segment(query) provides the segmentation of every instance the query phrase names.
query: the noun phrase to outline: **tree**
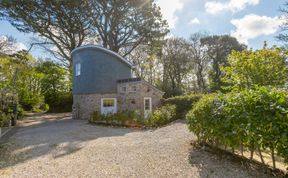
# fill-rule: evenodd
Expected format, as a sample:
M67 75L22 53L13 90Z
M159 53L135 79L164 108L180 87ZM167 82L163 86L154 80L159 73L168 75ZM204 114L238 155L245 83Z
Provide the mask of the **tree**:
M163 48L163 52L162 56L160 60L163 70L163 74L162 87L163 91L165 91L165 97L179 95L183 93L183 87L184 81L193 67L191 61L191 54L189 50L190 48L188 41L182 38L169 38Z
M281 33L277 36L275 37L279 40L283 42L284 42L284 43L287 48L288 43L287 45L288 41L288 34L286 33L285 33L288 29L288 16L287 18L288 12L288 2L286 2L280 10L284 15L282 15L283 20L282 29L282 33Z
M124 57L130 54L137 46L151 44L151 42L157 39L163 38L168 32L168 26L166 21L162 19L160 8L155 4L154 0L137 0L133 1L129 0L124 0L120 1L116 0L91 0L93 16L91 16L93 23L93 28L96 34L98 34L101 39L102 45L106 48L108 48L116 52L121 52Z
M13 47L16 41L12 36L6 36L2 35L4 36L0 36L0 54L3 54L1 55L11 53L13 52Z
M101 42L103 46L116 52L120 52L125 56L129 54L140 44L149 44L155 39L161 38L168 33L167 22L162 19L159 7L157 7L153 0L141 0L133 1L127 0L123 1L113 0L82 0L78 1L58 0L43 0L35 1L29 0L25 1L9 0L3 0L0 5L0 17L8 21L21 32L38 34L41 38L37 42L31 45L39 45L52 54L64 64L67 68L71 67L71 58L70 54L73 49L87 43Z
M70 111L72 107L72 95L70 90L71 86L70 87L70 82L67 77L68 75L67 71L62 67L61 67L57 64L54 63L50 60L44 60L46 61L41 61L36 67L37 71L43 74L43 76L41 80L41 92L45 99L45 103L49 105L49 111L57 112L62 111Z
M288 54L287 50L280 48L274 47L267 49L264 45L264 48L260 50L254 52L251 50L246 50L241 52L233 51L228 60L229 66L222 68L225 74L224 81L232 85L232 89L236 89L238 90L255 88L255 86L261 87L262 86L271 86L283 88L284 84L287 84L288 80L288 67L286 59Z
M159 78L162 71L160 67L159 58L161 57L161 53L162 47L165 42L164 40L157 40L159 41L154 41L149 45L140 45L137 47L132 52L128 57L134 65L135 66L134 71L137 77L143 78L144 79L150 83L154 85L158 85L160 80Z
M0 58L0 72L1 76L0 81L0 89L7 89L14 92L18 98L20 105L26 110L30 110L37 109L44 104L44 99L41 93L41 89L40 82L43 75L35 70L35 67L37 64L36 60L29 54L27 54L27 51L22 51L9 56L7 55L2 55Z
M43 0L35 1L29 0L20 2L16 0L2 0L0 6L0 15L1 19L7 20L20 31L26 33L33 33L38 35L42 38L37 42L32 45L40 45L61 61L63 65L69 68L72 63L70 54L73 49L80 46L92 36L90 29L91 23L91 18L87 17L88 12L92 12L87 9L89 3L85 0L74 1L62 0L64 1L53 0ZM97 16L93 17L97 19Z
M207 87L207 83L206 81L208 68L209 66L209 60L206 49L201 43L201 39L208 36L204 33L195 33L191 35L189 39L192 60L194 68L194 72L196 76L196 82L197 86L196 91L202 93L206 91Z
M239 43L236 38L232 37L228 35L219 36L215 35L216 36L211 36L205 37L201 39L201 44L207 48L207 53L211 62L212 68L209 72L209 86L211 91L213 91L220 90L223 85L223 83L221 80L222 76L224 75L220 68L222 66L227 66L228 64L227 60L228 56L232 51L232 50L241 51L247 48L245 45Z

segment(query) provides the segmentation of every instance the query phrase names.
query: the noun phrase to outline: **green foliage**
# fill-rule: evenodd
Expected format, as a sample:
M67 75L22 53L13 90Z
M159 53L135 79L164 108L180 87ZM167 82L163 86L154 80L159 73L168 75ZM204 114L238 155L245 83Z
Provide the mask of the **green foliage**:
M139 126L143 125L144 120L138 112L134 111L125 111L119 112L112 114L102 115L100 112L96 111L95 112L94 111L89 119L89 122L95 124L105 124L112 125L131 126Z
M157 109L151 114L148 117L146 121L146 126L151 127L155 127L167 124L179 118L176 117L176 106L174 105L167 104Z
M11 118L12 111L11 106L17 101L15 96L8 90L0 89L0 127L8 126Z
M0 72L1 76L0 81L0 89L7 89L14 90L21 108L26 111L31 111L35 112L46 111L49 109L50 112L67 112L71 111L72 105L72 95L70 91L71 86L71 82L69 81L67 71L62 67L52 62L48 61L37 61L30 55L24 52L20 52L10 56L4 55L0 56Z
M56 98L50 103L48 108L49 108L48 112L58 113L65 112L71 112L72 108L73 101L73 97L71 92L67 92L69 93L58 94L60 95L54 96L58 98Z
M260 50L254 52L251 50L246 50L242 52L238 52L234 51L232 53L228 58L229 66L223 68L223 71L227 74L224 78L225 82L231 85L228 89L240 90L246 88L253 88L256 86L273 86L280 87L284 85L288 80L288 67L286 59L287 57L287 52L285 49L273 47L267 50L264 45L264 48Z
M49 106L49 112L70 112L71 110L73 101L72 100L72 95L70 91L71 86L70 82L67 77L68 75L67 71L62 67L50 61L45 61L40 63L37 67L37 71L42 72L43 76L41 80L41 91L45 98L45 104L46 102ZM47 106L46 109L48 109Z
M231 92L227 94L214 94L203 97L186 116L190 130L197 135L199 141L208 142L215 142L224 144L233 148L245 147L252 151L257 149L262 150L270 149L273 155L275 150L278 155L282 156L288 164L288 149L287 145L288 141L288 102L287 91L283 91L266 87L261 87L253 90L244 90L240 92Z
M166 99L164 102L164 105L168 104L177 106L176 107L176 114L178 119L183 118L184 118L186 114L193 106L193 105L201 99L203 95L181 95L183 96L178 96Z
M223 71L221 70L221 66L227 66L228 64L227 60L228 56L233 50L237 51L241 51L247 48L248 47L244 45L239 43L236 38L235 38L228 35L217 36L219 35L214 35L212 36L208 36L201 39L201 45L206 47L207 49L207 55L209 56L211 63L212 67L209 71L209 87L210 91L214 92L215 91L221 90L221 87L226 83L223 83L222 79L223 75Z
M36 71L35 67L37 64L36 60L29 54L26 54L26 52L22 51L9 56L6 55L0 56L0 72L1 76L0 83L0 89L6 89L8 88L15 91L18 97L19 102L22 106L24 110L32 110L37 109L44 103L44 99L41 93L41 88L40 83L43 76L40 72Z
M9 123L11 118L10 114L7 114L0 110L0 128L3 127L9 126Z

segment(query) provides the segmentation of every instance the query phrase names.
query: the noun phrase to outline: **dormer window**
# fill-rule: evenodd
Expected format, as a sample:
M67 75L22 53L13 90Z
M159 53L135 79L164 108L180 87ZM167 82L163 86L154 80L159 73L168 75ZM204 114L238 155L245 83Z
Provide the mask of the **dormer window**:
M76 74L74 75L79 76L80 76L81 72L81 63L76 63Z

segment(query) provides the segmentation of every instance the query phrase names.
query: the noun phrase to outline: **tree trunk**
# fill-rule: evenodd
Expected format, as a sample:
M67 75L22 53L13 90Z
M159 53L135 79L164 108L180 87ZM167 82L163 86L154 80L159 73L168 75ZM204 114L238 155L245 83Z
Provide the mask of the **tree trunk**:
M258 146L258 150L260 157L262 163L265 164L262 153L260 148Z
M274 148L271 148L271 156L274 170L275 169L276 169L275 155L275 153Z
M241 142L241 148L240 146L241 153L242 158L244 156L243 153L243 142Z
M254 155L254 149L253 148L249 151L251 151L250 154L250 160L252 160Z

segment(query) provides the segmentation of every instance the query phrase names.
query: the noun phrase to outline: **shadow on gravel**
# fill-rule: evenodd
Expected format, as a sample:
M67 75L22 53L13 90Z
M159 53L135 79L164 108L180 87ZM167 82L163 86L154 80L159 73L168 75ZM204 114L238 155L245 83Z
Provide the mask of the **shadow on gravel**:
M122 135L141 130L122 128L116 128L97 126L90 125L86 120L75 120L70 117L64 117L50 120L42 121L38 123L30 124L33 122L27 121L28 125L24 125L14 130L9 136L1 140L0 145L0 170L24 162L28 160L47 155L53 159L57 159L76 152L85 147L85 142L105 137L124 136Z
M206 146L193 145L195 143L192 143L192 149L190 150L189 161L191 165L196 167L200 170L199 174L200 178L215 177L245 177L249 176L250 177L273 178L278 177L282 178L287 177L284 173L280 171L276 171L266 167L256 162L245 159L239 156L236 156L231 153L216 149Z

